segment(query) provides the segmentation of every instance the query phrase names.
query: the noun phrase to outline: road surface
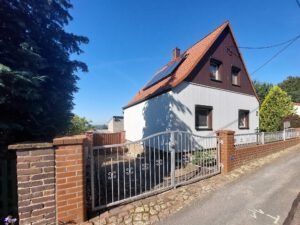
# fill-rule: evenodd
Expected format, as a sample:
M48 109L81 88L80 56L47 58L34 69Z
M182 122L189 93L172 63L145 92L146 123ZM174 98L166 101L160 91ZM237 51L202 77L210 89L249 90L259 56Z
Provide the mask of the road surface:
M271 225L282 224L287 216L294 200L300 191L300 144L298 147L299 151L294 151L290 154L286 155L279 159L236 181L227 185L223 188L212 193L203 199L199 199L189 206L183 209L177 213L159 222L158 225Z

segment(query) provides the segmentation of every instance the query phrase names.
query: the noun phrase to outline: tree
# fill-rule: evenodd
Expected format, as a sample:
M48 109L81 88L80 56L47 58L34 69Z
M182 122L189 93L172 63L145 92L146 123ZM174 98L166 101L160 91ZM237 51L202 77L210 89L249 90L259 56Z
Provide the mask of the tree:
M253 84L260 101L261 104L264 100L269 91L273 86L271 83L262 82L255 80L254 79Z
M74 115L72 119L71 118L71 123L68 130L67 134L70 135L74 135L83 134L88 131L94 129L94 127L95 126L91 125L91 121L88 120L84 117L79 117L78 115Z
M269 132L274 131L278 131L280 128L282 119L287 116L293 113L293 104L289 95L277 86L273 86L270 90L264 101L261 106L260 113L260 129Z
M281 88L281 89L288 93L288 95L290 95L293 102L300 102L300 77L298 76L292 77L294 76L289 76L289 77L277 85Z
M70 59L70 54L80 54L82 51L79 46L83 43L88 43L88 39L85 37L66 32L64 28L72 18L68 11L72 6L69 0L41 0L37 1L29 0L0 0L0 110L0 143L5 144L18 141L31 140L40 140L51 139L56 135L65 133L72 117L71 111L73 107L73 94L77 91L76 82L78 78L76 74L77 70L87 71L87 66L82 62Z

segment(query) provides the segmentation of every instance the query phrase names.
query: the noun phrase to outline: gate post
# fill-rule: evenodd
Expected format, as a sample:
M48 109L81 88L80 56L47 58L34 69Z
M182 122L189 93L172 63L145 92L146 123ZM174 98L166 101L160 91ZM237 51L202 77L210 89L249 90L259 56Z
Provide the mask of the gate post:
M220 130L216 132L216 133L218 137L221 142L220 148L220 152L221 158L220 156L221 162L221 171L222 173L226 173L230 172L233 168L233 161L235 157L234 138L234 133L236 132L229 130Z
M65 223L73 223L77 224L86 220L86 201L85 162L85 158L84 153L89 145L88 138L84 135L78 135L76 136L57 138L53 140L53 144L55 147L56 179L56 204L57 220L56 224Z
M171 153L171 186L174 187L175 187L175 141L174 132L171 132L170 141L169 145Z

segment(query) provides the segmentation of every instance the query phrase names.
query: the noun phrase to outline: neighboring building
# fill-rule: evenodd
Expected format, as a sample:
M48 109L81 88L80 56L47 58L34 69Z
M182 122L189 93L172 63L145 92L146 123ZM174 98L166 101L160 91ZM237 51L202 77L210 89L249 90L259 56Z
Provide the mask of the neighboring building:
M201 136L214 135L216 130L225 129L233 130L237 133L253 133L259 125L259 114L258 116L259 103L258 99L229 24L230 23L226 22L181 54L179 48L173 49L173 58L168 64L161 68L145 86L136 95L124 108L124 126L126 133L126 139L130 141L138 140L142 138L158 132L169 130L178 130L191 132Z
M124 131L124 117L122 116L113 116L108 123L108 132L114 133Z
M294 103L295 113L300 116L300 103Z

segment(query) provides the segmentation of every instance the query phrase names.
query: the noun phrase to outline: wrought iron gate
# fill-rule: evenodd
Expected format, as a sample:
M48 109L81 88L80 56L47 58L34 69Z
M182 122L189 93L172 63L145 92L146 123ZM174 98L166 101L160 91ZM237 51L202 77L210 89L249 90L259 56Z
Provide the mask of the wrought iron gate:
M92 148L91 161L91 181L92 209L97 210L158 193L175 187L181 185L193 182L220 173L220 164L219 143L217 137L202 137L187 132L175 131L171 131L156 134L135 142L121 144L101 146L95 146Z

